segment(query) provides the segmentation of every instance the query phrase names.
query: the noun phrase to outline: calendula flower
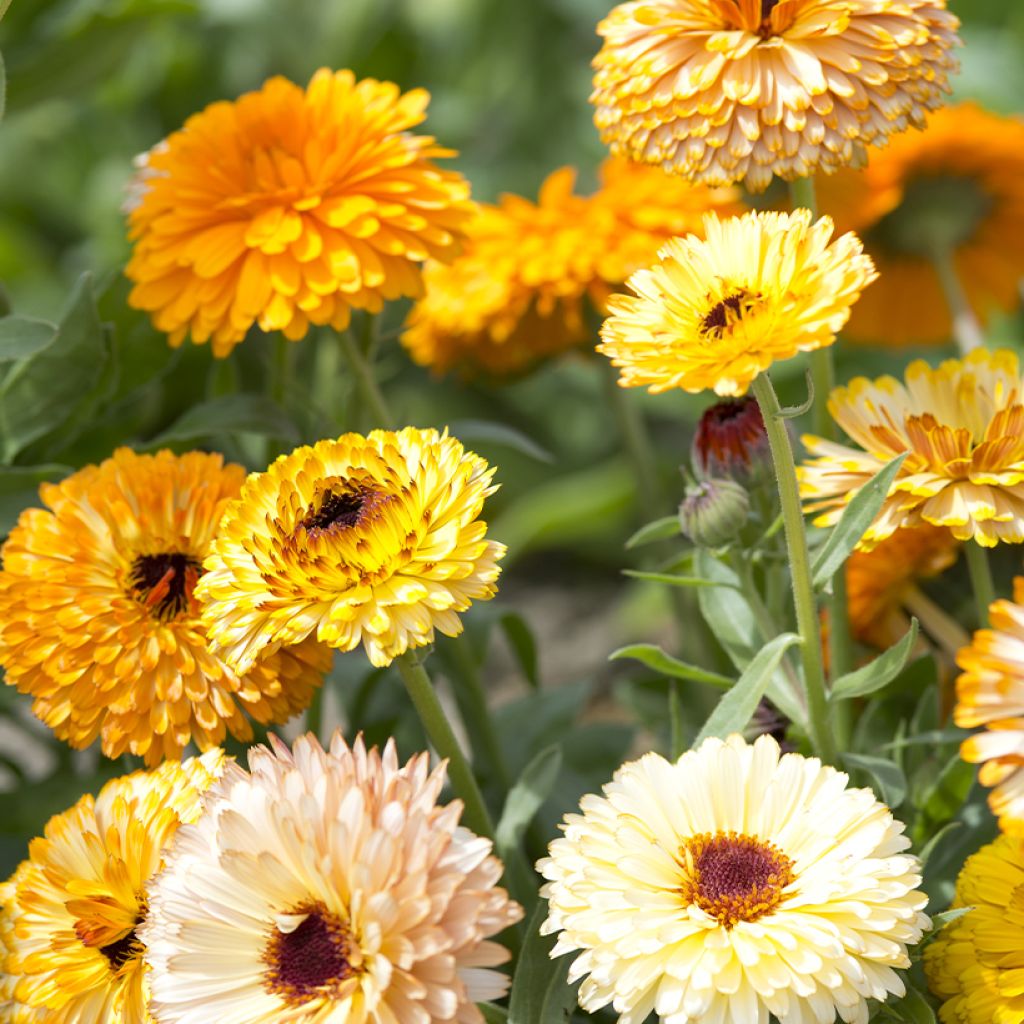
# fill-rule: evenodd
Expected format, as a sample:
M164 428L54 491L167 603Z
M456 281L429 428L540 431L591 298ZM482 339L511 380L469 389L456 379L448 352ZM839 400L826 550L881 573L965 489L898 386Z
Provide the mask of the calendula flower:
M141 933L152 969L153 1013L162 1024L194 1024L228 1020L241 1024L318 1024L329 1021L362 1024L483 1024L475 1002L502 996L509 978L489 969L508 959L508 952L488 939L519 919L523 911L496 885L503 867L491 854L491 842L458 825L461 803L436 806L444 781L444 766L430 772L426 753L399 767L393 741L380 754L357 739L351 750L338 733L326 752L311 734L296 742L293 753L273 738L273 750L258 747L249 753L250 773L233 764L206 798L203 818L181 833L164 872L149 886L150 913Z
M49 1024L150 1024L148 978L140 929L149 912L146 884L161 868L169 845L180 824L198 818L202 794L224 768L224 752L216 750L182 763L166 762L153 772L138 772L108 782L96 798L84 795L73 808L49 820L43 837L31 842L28 860L13 877L4 893L4 905L14 916L14 928L8 932L7 972L14 977L16 996Z
M947 360L935 369L920 359L907 366L904 384L889 375L872 381L860 377L833 391L828 406L835 421L863 450L808 435L802 440L814 458L799 470L802 495L809 500L806 510L822 512L814 524L828 527L838 521L844 507L883 466L901 453L908 452L878 516L858 545L866 551L902 527L916 527L925 523L948 528L957 540L973 540L984 546L1024 541L1024 407L1021 403L1022 381L1017 355L1011 351L978 349L962 360Z
M13 876L0 885L0 1020L7 1024L45 1024L44 1010L28 1006L19 999L17 993L19 977L8 972L10 956L15 952L17 944L15 936L17 923L21 916L21 911L14 897L18 886L31 869L31 863L26 861L21 864Z
M944 631L945 621L935 614L931 601L918 589L921 582L940 575L956 561L960 546L948 529L927 524L911 529L901 529L869 551L855 551L846 562L847 599L850 625L854 636L862 643L884 651L900 640L911 626L909 613L916 615L927 628Z
M459 174L439 168L433 159L454 155L430 138L409 131L424 120L429 94L419 89L402 94L394 83L355 79L352 72L320 69L305 89L278 76L234 102L215 102L149 152L133 192L128 226L135 247L125 272L134 283L128 302L148 312L175 347L189 335L194 343L211 342L215 356L226 356L255 323L264 331L282 331L289 340L302 339L311 324L346 328L352 308L380 311L384 300L421 293L420 263L454 256L468 212L468 184Z
M646 386L653 394L679 388L692 393L710 389L723 396L742 396L756 376L777 361L832 344L862 289L877 276L857 237L849 233L830 243L834 227L827 217L812 224L810 211L800 210L792 214L750 212L742 217L720 220L711 214L705 218L705 240L693 236L673 239L660 251L658 264L634 274L627 283L634 296L614 296L607 305L611 314L601 327L602 344L597 348L622 369L619 382L624 387Z
M983 764L978 775L983 785L994 787L989 803L1003 830L1024 836L1024 678L1024 577L1014 580L1014 600L996 600L989 608L990 628L977 631L969 645L958 652L957 661L963 672L957 680L957 704L953 713L956 724L965 728L984 726L984 730L966 739L961 746L961 755L967 762Z
M426 292L411 311L402 341L415 361L441 374L455 368L501 376L521 373L543 359L582 346L589 338L587 306L602 309L611 289L620 285L632 271L654 260L658 247L674 235L701 229L701 214L714 208L729 212L739 208L735 192L694 187L654 169L609 159L602 167L600 191L587 198L574 192L575 170L563 167L546 178L536 202L514 195L504 195L497 206L480 205L467 230L468 238L462 254L449 265L433 261L424 269Z
M738 399L723 399L706 409L699 420L691 447L691 463L695 473L701 478L726 477L743 482L749 482L773 473L769 443L761 411L756 400L751 395Z
M969 102L932 114L923 133L913 132L897 137L884 149L872 149L864 171L845 170L819 182L821 204L843 230L857 230L880 272L880 282L856 306L846 332L851 338L890 344L945 343L953 333L949 304L934 265L937 253L947 253L975 313L983 323L994 309L1011 310L1020 303L1019 283L1024 273L1024 248L1019 243L1024 227L1024 119L994 115Z
M553 956L580 951L569 972L570 981L582 979L579 1004L590 1013L610 1004L621 1024L641 1024L653 1012L663 1024L710 1022L767 1024L769 1013L782 1024L830 1023L836 1015L849 1024L868 1024L868 1000L905 992L896 969L908 966L907 945L917 942L928 923L917 858L904 853L910 844L891 812L866 789L849 789L847 775L795 753L780 755L779 743L765 734L749 745L737 734L724 741L711 738L673 763L653 753L620 768L601 797L588 794L538 867L548 882L541 891L550 903L543 933L559 933Z
M33 710L62 739L78 749L100 739L103 752L112 759L131 751L153 765L165 758L178 758L190 740L206 750L221 743L227 732L245 741L253 736L246 713L260 723L283 722L307 706L330 662L330 651L312 642L270 655L238 675L210 651L194 591L226 504L240 493L245 470L207 453L139 455L121 448L110 459L39 489L45 509L26 509L0 551L0 661L9 684L34 697Z
M618 5L597 28L605 43L594 61L595 122L613 151L713 185L743 180L750 190L761 191L775 174L790 180L855 162L861 144L877 142L924 121L924 112L940 105L956 63L950 51L959 44L957 19L946 10L945 0L636 0Z
M948 924L924 950L924 966L930 988L943 1002L938 1015L943 1024L1015 1024L1024 1018L1024 1003L1019 980L1018 951L1024 947L1024 849L1020 838L1003 835L968 858L957 880L954 908L970 908L967 913Z
M409 428L396 432L375 430L366 437L352 433L301 448L276 460L265 473L249 476L238 499L227 508L197 591L204 605L203 620L213 644L237 671L246 673L261 653L315 637L329 646L348 651L362 644L374 665L386 665L408 649L431 643L436 630L453 637L463 630L459 616L473 601L493 598L504 546L486 538L486 523L479 519L485 498L497 488L491 483L494 470L446 433Z

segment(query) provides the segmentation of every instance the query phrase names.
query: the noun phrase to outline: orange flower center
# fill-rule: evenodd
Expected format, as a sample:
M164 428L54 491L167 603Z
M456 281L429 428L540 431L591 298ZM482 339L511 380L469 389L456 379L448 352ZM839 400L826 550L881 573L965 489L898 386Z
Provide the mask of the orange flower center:
M317 997L337 997L340 985L358 972L360 958L346 923L319 904L310 904L299 908L287 916L302 918L296 926L284 932L280 923L271 936L262 958L267 967L264 977L267 990L278 995L291 1005L299 1005Z
M685 875L680 893L687 905L695 905L729 929L740 921L753 921L771 912L781 901L784 888L795 880L792 861L771 843L735 832L699 833L686 839L681 851Z
M161 619L173 618L186 609L193 610L193 591L202 571L200 563L187 554L175 552L138 556L133 563L129 578L129 582L133 595L148 609Z

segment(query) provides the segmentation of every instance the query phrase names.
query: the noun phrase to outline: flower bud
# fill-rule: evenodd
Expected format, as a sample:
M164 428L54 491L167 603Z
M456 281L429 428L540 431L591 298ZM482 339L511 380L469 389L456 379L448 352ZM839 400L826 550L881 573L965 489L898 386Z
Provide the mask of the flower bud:
M743 482L749 482L770 473L771 461L769 442L759 406L752 396L719 401L706 410L699 421L692 446L691 457L694 472L701 479L726 477Z
M723 546L737 537L747 522L750 511L750 502L747 492L741 485L730 479L708 479L687 488L686 496L679 509L680 526L684 535L700 547L715 548Z

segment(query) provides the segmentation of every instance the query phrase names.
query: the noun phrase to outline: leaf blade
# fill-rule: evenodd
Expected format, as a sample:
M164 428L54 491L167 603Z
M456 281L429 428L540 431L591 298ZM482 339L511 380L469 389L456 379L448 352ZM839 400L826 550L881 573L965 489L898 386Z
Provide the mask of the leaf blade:
M899 642L866 665L837 679L833 684L830 693L830 699L837 700L866 696L881 689L898 676L905 666L918 635L918 623L916 619L912 619L910 628Z
M673 657L654 644L633 644L618 649L609 655L609 661L628 659L635 660L654 670L674 678L704 683L726 689L731 688L735 681L729 677L687 663Z
M526 938L513 979L509 1001L508 1024L568 1024L576 1001L576 988L567 981L568 964L560 959L552 960L550 955L555 943L554 936L541 936L540 928L545 918L547 906L546 901L538 900L529 921Z

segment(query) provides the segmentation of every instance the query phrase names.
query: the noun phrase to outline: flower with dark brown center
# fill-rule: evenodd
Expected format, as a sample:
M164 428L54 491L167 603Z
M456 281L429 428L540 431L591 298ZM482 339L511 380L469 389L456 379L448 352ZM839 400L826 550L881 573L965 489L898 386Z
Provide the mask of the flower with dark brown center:
M694 471L699 478L726 477L745 482L764 469L770 469L771 460L769 443L760 409L754 397L746 396L739 399L725 399L709 407L702 415L697 427L691 450L691 459Z
M135 559L129 579L132 589L143 605L159 618L172 618L186 609L198 615L198 608L194 605L193 592L201 571L201 566L198 560L184 553L174 552L164 554L142 555Z

